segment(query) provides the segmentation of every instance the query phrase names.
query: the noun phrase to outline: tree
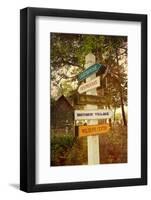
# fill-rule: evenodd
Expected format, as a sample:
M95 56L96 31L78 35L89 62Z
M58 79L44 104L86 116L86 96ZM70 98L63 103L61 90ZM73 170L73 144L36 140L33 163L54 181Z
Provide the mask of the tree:
M51 75L52 87L56 87L59 92L57 93L63 93L66 97L74 93L78 87L77 76L80 72L84 70L85 56L91 51L96 57L96 62L105 64L107 67L107 73L101 77L103 80L107 79L107 86L105 89L106 107L115 109L120 106L121 108L124 126L125 125L126 127L127 123L124 109L124 105L127 105L127 37L123 36L107 36L97 35L77 34L73 34L51 33Z

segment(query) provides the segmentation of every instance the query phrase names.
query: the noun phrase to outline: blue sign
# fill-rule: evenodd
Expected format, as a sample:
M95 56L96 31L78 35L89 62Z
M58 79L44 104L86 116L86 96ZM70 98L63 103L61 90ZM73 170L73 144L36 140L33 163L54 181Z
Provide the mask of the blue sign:
M78 75L78 81L81 81L85 79L94 73L97 73L100 69L100 68L104 66L101 64L95 64L89 67Z

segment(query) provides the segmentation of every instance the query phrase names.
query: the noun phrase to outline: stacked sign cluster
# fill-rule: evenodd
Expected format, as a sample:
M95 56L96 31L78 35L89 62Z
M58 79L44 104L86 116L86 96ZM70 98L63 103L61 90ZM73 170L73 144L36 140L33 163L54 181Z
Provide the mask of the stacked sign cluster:
M100 87L100 76L98 76L86 82L81 84L78 89L78 93L80 94L78 100L77 104L94 104L99 102L100 100L101 99L97 96L89 95L83 95L82 93L95 89L98 87ZM75 114L75 120L91 120L108 119L112 117L112 113L111 110L103 109L97 109L93 110L75 110L74 116ZM109 131L109 125L107 124L90 125L84 124L85 125L78 126L78 135L79 137L93 135L98 135L102 133L105 133ZM99 72L97 71L102 71L103 74L105 66L101 64L94 64L89 67L81 73L78 76L78 81L80 81L80 82L86 79L93 74Z

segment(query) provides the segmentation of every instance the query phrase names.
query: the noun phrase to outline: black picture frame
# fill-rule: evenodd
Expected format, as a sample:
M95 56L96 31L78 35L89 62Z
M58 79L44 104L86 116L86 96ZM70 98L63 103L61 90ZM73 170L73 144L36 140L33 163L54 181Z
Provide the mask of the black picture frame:
M85 189L96 188L115 187L139 185L147 185L147 15L139 14L112 13L110 12L100 12L77 10L52 9L44 8L35 8L29 7L21 10L20 13L20 190L27 192L36 192L51 191L66 190ZM36 100L35 89L36 85L35 83L36 78L35 71L36 73L35 54L35 20L37 16L44 16L63 17L74 18L95 19L124 21L135 22L141 22L141 90L141 157L141 178L124 179L112 180L107 180L76 182L60 183L40 184L36 184L35 180L36 178L36 169L35 156L36 152L35 147L36 143L35 142L36 133L35 124L35 110L36 112L35 104Z

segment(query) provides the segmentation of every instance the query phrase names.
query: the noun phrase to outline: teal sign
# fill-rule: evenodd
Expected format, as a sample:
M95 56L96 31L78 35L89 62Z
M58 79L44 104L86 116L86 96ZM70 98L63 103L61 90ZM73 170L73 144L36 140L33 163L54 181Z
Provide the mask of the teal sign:
M89 67L84 71L78 75L78 81L81 81L85 79L94 73L98 72L103 65L101 64L95 64Z

